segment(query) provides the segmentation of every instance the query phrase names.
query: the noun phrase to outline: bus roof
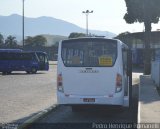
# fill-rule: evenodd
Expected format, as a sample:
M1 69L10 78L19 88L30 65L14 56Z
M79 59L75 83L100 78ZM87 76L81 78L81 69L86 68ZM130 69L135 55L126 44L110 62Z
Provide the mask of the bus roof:
M106 40L104 39L108 40L119 41L121 41L117 39L113 39L104 37L82 37L78 38L73 38L61 40L64 41L72 40L85 39L101 39L104 40L102 39Z
M37 53L48 54L46 52L42 51L25 51L28 52L33 52Z
M119 45L123 47L121 48L129 49L128 45L127 45L120 40L118 39L112 39L104 37L79 37L81 38L76 38L66 39L61 41L61 42L65 41L64 42L77 40L80 39L80 40L83 39L81 40L89 39L93 40L91 39L103 40L114 41L118 43L119 44L121 44Z

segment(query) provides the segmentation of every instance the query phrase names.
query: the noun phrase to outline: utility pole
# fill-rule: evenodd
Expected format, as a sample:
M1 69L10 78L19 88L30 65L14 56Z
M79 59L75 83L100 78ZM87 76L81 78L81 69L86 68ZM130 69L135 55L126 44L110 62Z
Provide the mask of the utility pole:
M22 36L23 48L24 50L24 0L22 0Z
M93 13L93 9L92 11L86 10L87 11L82 11L82 14L83 12L86 16L86 34L88 37L88 17L89 13Z

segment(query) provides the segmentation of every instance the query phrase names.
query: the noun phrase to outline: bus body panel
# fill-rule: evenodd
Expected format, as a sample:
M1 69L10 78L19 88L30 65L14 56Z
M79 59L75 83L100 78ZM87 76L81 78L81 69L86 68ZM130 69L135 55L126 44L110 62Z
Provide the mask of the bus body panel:
M14 61L2 61L1 59L0 64L1 62L0 67L0 72L11 71L30 71L32 67L33 69L33 67L36 68L38 71L39 67L39 66L37 62L35 61L20 61L22 60Z
M10 63L10 66L11 70L9 71L30 71L32 67L33 69L33 67L36 68L38 71L39 67L39 66L37 62L32 60L30 61L29 59L28 61L24 60L20 61L21 60L17 61L12 61L8 62Z
M96 71L96 73L83 73L80 71L86 71L86 69L84 68L69 68L65 70L63 70L62 75L64 77L63 81L64 85L64 93L68 94L83 95L100 95L113 94L115 91L115 83L116 71L111 71L114 69L110 69L108 70L104 68L92 68L92 71ZM102 89L104 90L97 90L97 88L98 86L98 89ZM109 73L107 74L104 73ZM101 76L104 75L106 76ZM72 74L69 74L70 73Z
M72 95L68 96L67 94L67 96L63 93L59 92L56 94L60 97L58 97L58 102L59 104L68 105L84 105L88 104L93 105L112 105L123 106L123 102L124 104L122 97L123 99L123 95L121 93L117 94L116 93L113 97L105 95L106 96L95 96L97 95L91 96L87 96L81 95L83 96L78 95L80 96L76 95ZM84 98L85 100L86 98L88 99L92 98L90 99L94 98L95 100L95 102L84 102Z
M118 48L117 51L117 58L115 63L114 66L110 67L66 67L63 62L61 54L62 48L62 42L59 43L58 59L57 76L61 74L63 82L63 92L61 92L57 90L57 99L59 104L73 105L82 104L88 104L109 105L113 105L128 106L128 97L124 95L124 91L125 85L128 85L126 78L126 76L124 76L122 56L122 44L117 41ZM122 76L122 89L121 91L117 93L115 92L116 86L116 78L117 74L123 75ZM86 99L90 100L92 101L83 101Z

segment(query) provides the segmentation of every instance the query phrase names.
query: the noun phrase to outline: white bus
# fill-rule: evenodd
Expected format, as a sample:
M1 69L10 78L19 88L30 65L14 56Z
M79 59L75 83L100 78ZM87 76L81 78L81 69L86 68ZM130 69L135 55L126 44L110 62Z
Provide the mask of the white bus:
M74 111L77 106L84 105L82 106L91 105L115 105L125 107L129 107L131 103L132 81L132 75L130 50L125 44L120 41L115 39L97 38L92 37L90 38L81 38L64 40L59 43L58 57L57 80L57 98L58 104L63 105L70 105Z

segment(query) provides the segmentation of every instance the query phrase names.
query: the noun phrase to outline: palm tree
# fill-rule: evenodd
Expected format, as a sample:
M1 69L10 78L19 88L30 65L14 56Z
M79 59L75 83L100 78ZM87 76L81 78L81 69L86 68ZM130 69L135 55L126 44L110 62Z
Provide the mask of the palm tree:
M5 46L10 47L8 48L13 48L17 46L17 42L16 37L9 35L5 41Z
M4 38L2 34L0 34L0 46L3 46L4 42Z

